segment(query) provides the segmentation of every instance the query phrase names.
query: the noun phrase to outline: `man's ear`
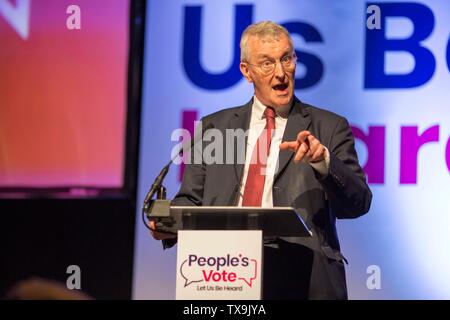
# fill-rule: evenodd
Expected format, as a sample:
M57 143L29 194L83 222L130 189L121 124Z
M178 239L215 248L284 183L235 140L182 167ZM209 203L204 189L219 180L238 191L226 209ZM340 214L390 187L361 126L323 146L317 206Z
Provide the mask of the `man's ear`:
M250 71L247 64L243 62L241 62L240 65L240 70L243 75L249 83L252 83L253 81L250 75Z

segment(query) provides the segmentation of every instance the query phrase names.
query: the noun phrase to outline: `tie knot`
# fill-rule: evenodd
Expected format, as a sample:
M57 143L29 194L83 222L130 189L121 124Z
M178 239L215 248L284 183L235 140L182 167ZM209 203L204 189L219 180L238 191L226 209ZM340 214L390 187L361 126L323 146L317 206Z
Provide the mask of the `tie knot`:
M275 117L275 112L273 108L267 107L264 112L264 114L266 118L270 118L274 119Z

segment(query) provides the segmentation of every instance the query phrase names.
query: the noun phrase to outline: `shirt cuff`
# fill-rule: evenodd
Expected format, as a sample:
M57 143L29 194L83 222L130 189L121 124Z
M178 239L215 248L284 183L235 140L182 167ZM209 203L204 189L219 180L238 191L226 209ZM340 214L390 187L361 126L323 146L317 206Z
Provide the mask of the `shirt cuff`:
M330 154L327 148L325 146L325 151L324 160L318 162L312 163L311 162L309 163L313 169L319 173L322 177L323 178L327 176L329 172L330 162Z

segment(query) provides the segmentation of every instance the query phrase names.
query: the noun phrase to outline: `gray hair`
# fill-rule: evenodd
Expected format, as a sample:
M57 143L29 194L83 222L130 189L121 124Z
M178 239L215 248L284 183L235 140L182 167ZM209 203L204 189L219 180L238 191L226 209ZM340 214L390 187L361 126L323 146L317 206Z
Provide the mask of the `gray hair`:
M286 35L292 47L292 39L287 29L280 25L271 21L264 21L257 23L253 24L247 27L242 34L240 42L240 61L247 61L248 57L248 41L251 36L256 36L259 38L269 38L273 39L278 40L281 35Z

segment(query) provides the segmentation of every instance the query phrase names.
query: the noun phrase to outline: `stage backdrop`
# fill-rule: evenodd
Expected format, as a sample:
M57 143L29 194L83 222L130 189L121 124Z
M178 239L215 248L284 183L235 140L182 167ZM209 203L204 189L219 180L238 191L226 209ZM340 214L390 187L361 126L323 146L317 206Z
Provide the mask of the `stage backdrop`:
M96 187L121 188L123 183L125 139L128 48L129 0L110 1L104 0L15 0L0 0L0 188L33 187Z
M246 103L252 97L252 88L241 76L238 69L239 57L238 45L240 33L250 22L272 20L285 25L292 33L298 60L296 94L302 101L342 114L352 124L357 141L357 152L368 176L373 195L372 207L368 214L356 220L338 221L338 228L343 254L348 258L347 274L350 299L450 299L450 141L450 4L446 1L379 1L369 2L357 0L337 1L262 1L197 1L149 1L147 16L139 195L139 207L153 179L169 159L176 142L171 141L172 130L182 127L192 130L193 120L221 109ZM163 251L160 243L153 240L137 218L134 279L134 297L139 299L174 298L176 248ZM173 166L165 182L171 198L179 188L180 166Z

